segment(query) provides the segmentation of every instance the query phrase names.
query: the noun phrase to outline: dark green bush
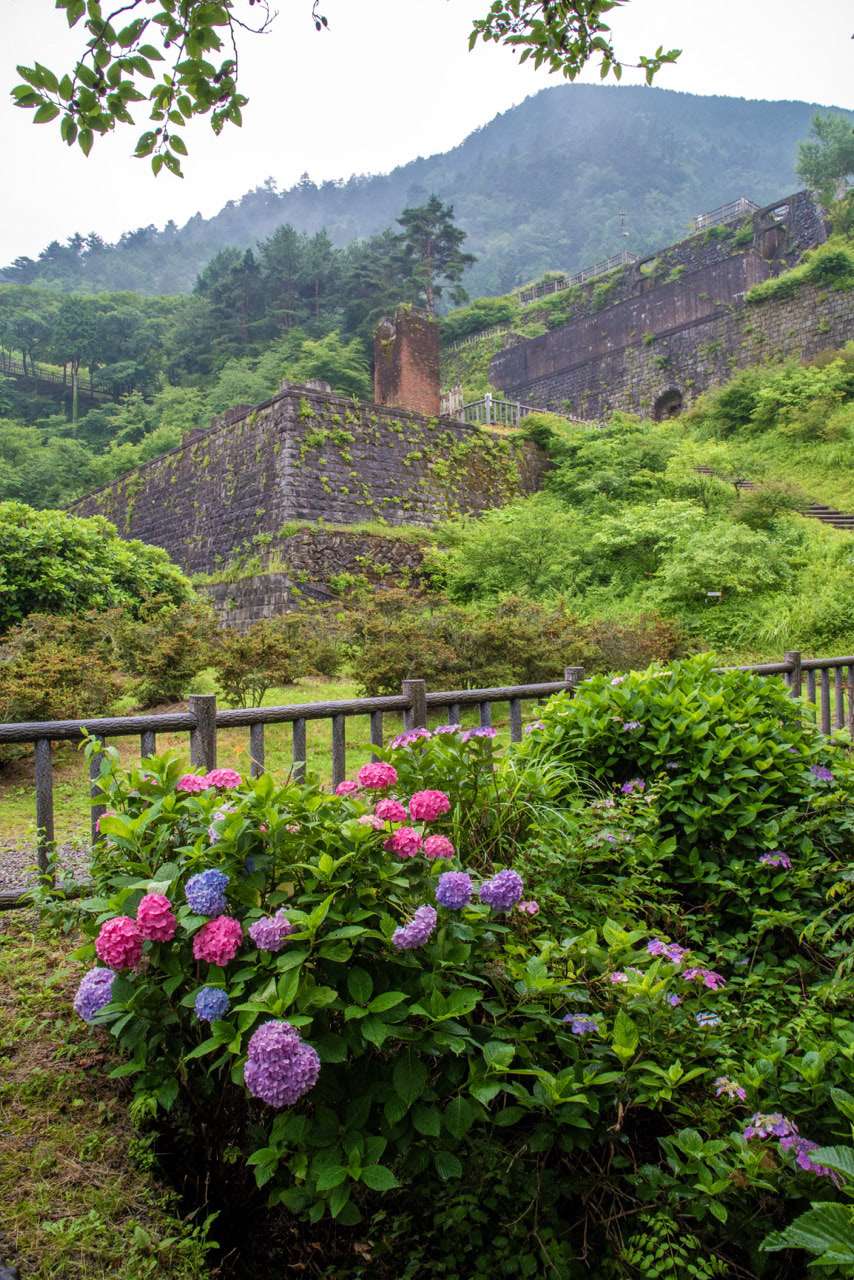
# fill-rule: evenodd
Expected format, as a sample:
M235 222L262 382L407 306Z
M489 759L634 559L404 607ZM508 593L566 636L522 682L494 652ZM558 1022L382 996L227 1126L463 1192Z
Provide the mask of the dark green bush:
M0 644L0 722L70 719L105 715L123 690L123 680L109 616L91 614L84 616L56 616L33 613L7 633Z

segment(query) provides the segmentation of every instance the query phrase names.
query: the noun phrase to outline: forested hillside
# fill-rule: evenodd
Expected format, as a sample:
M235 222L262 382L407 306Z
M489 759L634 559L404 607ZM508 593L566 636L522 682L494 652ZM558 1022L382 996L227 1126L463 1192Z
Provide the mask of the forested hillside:
M272 180L228 203L209 221L197 215L184 226L130 228L114 246L82 231L63 245L53 241L35 260L20 257L2 273L8 283L37 283L60 290L90 292L132 290L147 294L188 292L207 263L223 248L248 249L286 223L311 236L323 229L336 247L383 231L407 205L421 204L433 192L453 206L478 261L464 276L471 295L497 295L550 269L578 269L625 248L642 254L684 236L696 214L744 194L762 204L795 188L796 142L806 136L814 107L801 102L765 102L681 94L651 88L574 85L547 89L498 117L447 154L417 159L384 176L358 176L316 185L306 174L296 186L280 193ZM621 235L621 213L628 235Z

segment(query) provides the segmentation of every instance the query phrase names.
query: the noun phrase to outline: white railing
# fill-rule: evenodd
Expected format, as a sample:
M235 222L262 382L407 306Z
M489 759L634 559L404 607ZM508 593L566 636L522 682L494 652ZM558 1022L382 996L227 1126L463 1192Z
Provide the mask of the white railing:
M624 250L619 253L591 267L570 275L557 278L521 291L519 295L520 301L524 303L568 288L605 274L625 265L637 262L639 257Z
M697 216L694 220L695 231L702 231L711 226L724 225L758 211L759 206L742 196L739 200L728 203L708 212Z

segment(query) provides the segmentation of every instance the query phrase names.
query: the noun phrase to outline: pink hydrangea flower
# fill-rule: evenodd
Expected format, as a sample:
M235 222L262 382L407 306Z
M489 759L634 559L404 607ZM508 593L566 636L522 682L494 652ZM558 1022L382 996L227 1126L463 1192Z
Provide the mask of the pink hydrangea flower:
M234 918L222 915L207 922L195 935L193 941L193 953L196 960L204 960L222 967L229 963L236 955L243 938L243 932L240 923Z
M384 847L388 852L392 852L403 858L415 857L422 848L423 843L421 834L411 827L404 826L397 829L384 843Z
M629 979L628 975L622 971L614 971L610 976L610 980L612 984L618 984L627 983Z
M191 773L182 776L176 784L176 791L191 793L197 793L206 790L209 785L207 779Z
M453 858L455 854L455 850L451 841L443 835L435 834L425 838L423 845L423 850L426 857L430 859L446 858L447 859Z
M149 893L142 898L137 909L137 926L143 938L154 941L168 942L173 938L177 927L177 922L168 899L160 893Z
M350 779L345 779L335 787L335 795L347 795L359 790L359 783Z
M394 785L398 779L397 771L392 765L379 761L369 763L360 768L357 775L358 781L362 786L370 790L384 790Z
M100 834L100 830L101 818L111 816L116 816L115 811L111 810L106 810L103 814L98 817L95 824L95 830L96 834Z
M365 814L360 816L358 820L361 825L369 826L376 830L383 830L385 825L381 817L375 814Z
M114 970L132 969L139 963L142 957L143 938L135 922L130 917L120 916L105 922L100 931L95 943L96 954L105 965Z
M517 903L517 910L530 916L536 915L539 911L539 904L534 900L529 900L527 901L521 901Z
M405 807L399 801L389 798L383 798L375 807L374 812L376 816L384 821L393 822L405 822L408 816Z
M414 793L409 802L409 815L413 820L432 821L450 810L451 804L449 797L443 792L436 790L425 790Z
M230 789L239 786L242 781L241 775L233 769L225 768L217 768L209 771L205 778L205 785L225 789Z

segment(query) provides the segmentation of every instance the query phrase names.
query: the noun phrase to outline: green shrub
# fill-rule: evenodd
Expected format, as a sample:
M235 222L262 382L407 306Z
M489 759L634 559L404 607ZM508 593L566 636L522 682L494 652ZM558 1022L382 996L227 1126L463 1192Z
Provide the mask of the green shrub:
M136 619L123 612L117 612L115 628L116 645L122 669L132 677L130 684L132 694L144 708L162 702L172 702L185 698L191 690L193 679L210 664L217 630L216 616L209 601L202 597L176 606L162 597L144 602Z
M337 625L329 613L319 610L305 610L265 619L255 623L244 633L226 629L219 633L214 649L212 665L221 690L227 698L241 706L260 706L269 687L291 683L301 676L316 674L335 675L343 658Z
M109 615L57 616L32 613L0 640L0 722L70 719L105 715L122 691L123 683Z

